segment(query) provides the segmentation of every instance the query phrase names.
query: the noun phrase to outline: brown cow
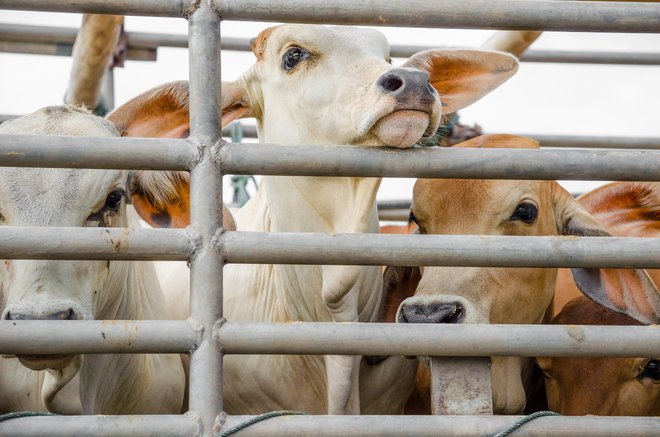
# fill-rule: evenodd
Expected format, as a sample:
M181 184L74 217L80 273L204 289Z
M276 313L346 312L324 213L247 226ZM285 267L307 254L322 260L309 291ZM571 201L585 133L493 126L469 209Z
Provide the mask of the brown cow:
M636 358L538 358L537 362L546 376L546 392L549 408L564 415L642 415L655 416L660 415L660 359ZM606 225L613 234L621 236L660 237L660 183L619 182L606 185L584 195L578 201L597 218ZM619 325L642 325L640 321L607 309L579 295L579 291L567 271L562 268L558 278L554 306L554 324ZM641 304L653 305L657 301L649 301L644 298L643 286L632 276L625 286L634 297L639 296ZM648 270L649 274L656 284L660 284L660 270ZM660 308L646 308L646 313L659 312Z
M419 179L415 185L410 218L418 224L420 234L541 235L609 236L608 232L564 190L555 181L460 180L452 179ZM385 274L385 319L402 323L541 323L553 297L557 269L526 268L430 267L416 268L389 267ZM530 361L516 357L493 357L491 371L493 390L493 406L496 413L514 414L522 412L525 406L525 380ZM625 299L630 296L611 296L600 292L601 283L609 289L620 289L620 283L641 271L629 270L623 277L610 269L572 269L577 282L585 293L604 304L612 306L610 300ZM538 148L537 142L529 139L506 135L485 135L455 146L463 148ZM423 401L420 409L406 409L412 413L429 413L428 378L422 374L418 381L418 396ZM649 299L657 299L657 291L647 278L641 289ZM633 312L644 313L647 308L632 308ZM646 314L650 318L658 314Z

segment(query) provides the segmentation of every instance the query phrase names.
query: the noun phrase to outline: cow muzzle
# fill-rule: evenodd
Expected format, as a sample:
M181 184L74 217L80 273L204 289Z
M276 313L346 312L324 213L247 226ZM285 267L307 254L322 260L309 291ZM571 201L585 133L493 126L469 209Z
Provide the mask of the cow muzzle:
M380 76L376 81L376 85L385 96L393 100L394 104L390 112L382 117L374 124L372 131L383 143L389 146L403 148L412 146L425 134L431 133L438 126L431 126L432 114L437 111L440 106L438 94L430 84L428 74L418 70L399 68L394 68Z
M27 320L74 320L78 319L76 311L72 308L61 309L46 311L40 311L28 310L24 308L14 308L10 306L4 310L2 318L4 320L18 321ZM65 354L47 355L38 355L16 355L22 365L32 370L38 371L48 369L62 369L70 365L76 355Z
M411 304L407 305L403 305L399 313L397 322L402 323L460 323L464 320L465 311L464 307L458 302L452 303L439 303L424 305Z

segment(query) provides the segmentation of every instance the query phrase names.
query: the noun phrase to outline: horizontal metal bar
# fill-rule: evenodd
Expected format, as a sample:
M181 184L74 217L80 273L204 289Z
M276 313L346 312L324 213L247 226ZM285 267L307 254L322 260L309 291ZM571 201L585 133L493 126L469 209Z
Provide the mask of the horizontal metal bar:
M524 62L565 63L610 64L648 65L660 65L660 53L648 52L575 51L540 50L527 50L520 60ZM70 55L70 48L75 40L78 29L46 26L37 26L8 23L0 23L0 51L3 51L1 42L45 43L67 47ZM184 34L175 34L144 32L126 32L128 51L127 55L128 59L146 59L139 53L143 50L154 52L160 47L188 48L188 36ZM389 53L394 57L408 57L418 52L433 48L432 46L418 45L405 45L391 44ZM248 38L221 37L222 50L247 51L251 50Z
M379 208L378 212L378 216L379 220L386 221L406 221L409 219L410 209L386 209L382 210Z
M49 55L56 56L71 56L73 48L73 44L61 43L42 43L16 42L0 41L0 52L23 54ZM128 48L126 52L126 60L151 61L157 61L157 49L146 49Z
M284 233L248 232L225 232L218 243L223 249L228 263L356 265L452 266L513 267L545 267L660 268L660 238L600 237L501 236L487 235L414 235L358 234Z
M441 2L422 0L399 1L377 0L366 2L355 2L351 0L339 0L331 2L311 2L304 0L214 0L213 4L223 20L285 22L296 22L365 25L457 28L601 32L620 32L653 33L660 32L660 5L652 3L557 1L546 0L532 1L501 0L497 1L481 0L445 0Z
M25 227L4 226L0 228L0 259L117 260L188 260L194 249L193 234L184 229L151 229L71 227Z
M142 0L138 1L128 0L60 0L56 1L48 0L0 0L0 9L20 10L46 12L88 13L95 14L135 15L148 16L181 17L190 12L190 1L184 0Z
M538 141L542 147L567 148L591 148L618 149L660 149L660 137L626 137L604 136L593 136L559 135L526 134L516 134L522 136L532 138Z
M420 148L403 149L345 146L279 146L266 144L233 143L223 146L217 156L225 174L239 174L311 176L419 177L432 178L588 180L647 181L660 181L660 151L604 150L469 149L465 148Z
M219 321L214 328L214 336L226 354L309 354L439 356L464 356L589 357L656 357L660 355L660 330L652 326L508 325L450 324L338 323L312 323L306 322L276 323L226 322Z
M113 353L187 353L195 348L199 340L200 333L192 328L188 321L157 320L134 321L130 320L111 320L107 321L89 320L17 320L13 321L4 320L0 322L0 354L18 355L23 354L90 354Z
M189 170L196 158L197 149L186 139L176 139L97 137L18 135L0 135L0 166L19 167L48 167L116 169L169 170Z
M354 435L378 437L411 436L424 437L444 437L491 436L506 428L522 416L354 416L332 416L307 415L278 417L255 423L240 432L241 436L261 437L280 436L308 436L339 437ZM563 417L542 417L527 423L512 435L523 435L529 437L553 437L560 436L583 437L656 437L660 429L660 419L653 417L632 417L567 416ZM223 416L223 431L252 419L255 416Z
M0 435L16 437L34 437L38 436L61 437L79 436L104 437L128 436L133 437L171 437L188 436L193 437L199 435L199 424L192 415L141 415L121 416L99 415L86 415L84 416L58 416L30 417L13 419L0 422Z

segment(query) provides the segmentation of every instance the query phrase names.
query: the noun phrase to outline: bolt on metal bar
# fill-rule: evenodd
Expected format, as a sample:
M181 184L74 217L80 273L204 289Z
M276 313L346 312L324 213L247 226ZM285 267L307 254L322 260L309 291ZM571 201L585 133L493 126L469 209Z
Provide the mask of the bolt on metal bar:
M218 158L224 173L237 174L308 176L414 177L431 178L511 179L654 181L660 181L660 151L577 150L486 149L448 148L420 148L402 149L341 146L280 146L264 144L232 143L222 148Z
M574 267L597 268L660 268L660 238L602 237L497 236L493 235L404 235L382 234L348 234L240 232L225 232L222 241L217 243L224 251L226 262L234 263L361 265L446 266L515 267Z
M221 136L220 85L220 19L205 0L189 19L190 103L190 115L191 135L199 143L201 160L191 169L191 226L201 234L201 247L191 259L191 318L203 328L203 336L199 347L192 353L190 361L189 408L202 422L204 435L211 435L216 417L222 410L222 354L212 338L212 325L222 317L222 275L223 261L222 254L213 243L213 237L222 226L222 175L213 160L214 144Z
M198 341L199 332L195 331L187 321L155 320L136 321L130 320L110 320L106 321L90 320L14 320L1 320L0 325L0 354L94 354L117 353L187 353L194 349Z
M358 435L368 437L389 437L400 436L437 437L491 436L504 429L523 416L345 416L305 415L272 418L255 424L241 431L241 437L304 436L343 437L349 435ZM523 428L514 434L532 437L555 437L559 436L582 437L657 437L660 424L658 418L650 417L563 416L565 417L542 417L525 424ZM227 429L254 418L254 416L224 416Z
M355 2L351 0L339 0L331 2L310 2L306 0L213 0L214 5L220 15L227 20L252 20L275 22L295 22L364 25L494 29L599 32L620 32L651 33L660 32L660 5L652 3L600 2L564 1L560 2L545 0L531 1L501 0L497 1L481 0L445 0L441 2L422 0L411 0L403 2L395 2L387 0L374 0L367 2Z
M389 355L422 356L454 356L463 357L474 356L577 357L657 357L660 353L660 330L652 326L505 325L471 324L328 323L295 322L284 323L219 322L214 329L214 336L226 354L290 354Z
M131 0L59 0L55 1L49 0L0 0L0 9L20 10L46 12L57 12L103 14L156 16L161 17L182 17L187 13L192 1L188 0L141 0L137 1Z
M128 138L110 137L54 136L24 135L0 135L0 166L21 167L44 167L161 170L188 170L195 157L196 151L186 139Z
M51 416L18 418L0 422L0 435L16 437L33 437L37 436L62 437L78 436L101 437L116 437L120 436L141 437L187 436L192 437L199 436L198 424L192 417L185 415L94 415L77 416Z
M0 228L0 259L55 259L86 260L187 260L194 251L194 242L187 231L180 229L152 229L106 228L46 227L25 227L4 226Z

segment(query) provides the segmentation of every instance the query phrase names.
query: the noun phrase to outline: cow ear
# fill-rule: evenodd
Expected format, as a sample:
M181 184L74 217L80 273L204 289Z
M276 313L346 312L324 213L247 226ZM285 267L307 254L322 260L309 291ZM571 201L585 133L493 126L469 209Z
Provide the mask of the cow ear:
M439 93L445 115L452 113L475 102L510 78L518 70L518 61L514 56L500 52L480 50L448 50L430 50L417 53L410 58L402 66L426 71L430 77L430 83Z
M383 276L383 289L381 311L381 316L379 321L393 323L396 321L396 314L401 303L407 298L413 296L421 279L421 272L419 267L388 266L385 270Z
M646 271L642 269L608 269L586 268L572 268L571 272L578 288L588 297L607 308L617 312L625 314L645 324L656 324L660 319L660 294ZM564 190L557 186L555 193L555 203L558 213L557 220L559 233L565 235L591 237L611 237L611 233Z
M189 173L185 172L136 171L131 173L130 180L131 199L135 209L142 218L153 227L164 228L174 227L181 228L190 225L190 204ZM223 206L223 229L228 230L236 230L234 219L229 210Z

